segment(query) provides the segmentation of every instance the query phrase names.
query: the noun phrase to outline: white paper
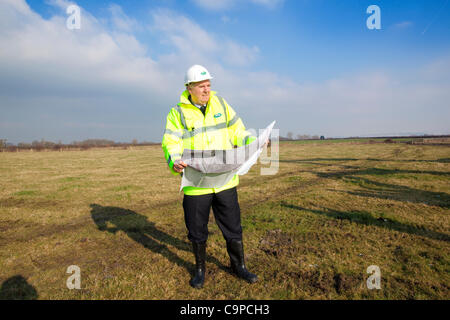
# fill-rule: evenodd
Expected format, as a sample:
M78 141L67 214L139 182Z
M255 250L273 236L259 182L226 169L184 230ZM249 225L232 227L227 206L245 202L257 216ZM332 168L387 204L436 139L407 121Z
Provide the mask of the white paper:
M184 170L181 182L180 191L185 187L190 186L205 188L220 188L229 182L236 174L241 175L245 175L256 162L269 138L275 122L274 120L253 143L248 145L228 150L184 150L183 155L181 160L188 165Z

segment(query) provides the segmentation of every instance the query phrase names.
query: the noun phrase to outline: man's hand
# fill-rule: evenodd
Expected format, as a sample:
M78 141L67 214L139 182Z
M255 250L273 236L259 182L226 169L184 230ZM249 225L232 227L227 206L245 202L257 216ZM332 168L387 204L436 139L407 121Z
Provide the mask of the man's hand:
M177 172L177 173L181 173L184 169L184 168L188 167L186 166L188 165L181 160L177 160L174 162L173 169L173 170Z

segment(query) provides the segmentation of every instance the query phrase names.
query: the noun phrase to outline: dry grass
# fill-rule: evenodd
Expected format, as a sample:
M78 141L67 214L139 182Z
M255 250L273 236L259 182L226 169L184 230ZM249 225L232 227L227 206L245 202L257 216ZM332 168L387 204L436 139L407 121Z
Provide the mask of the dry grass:
M81 299L449 299L450 278L449 261L450 151L448 147L395 144L322 143L302 144L286 142L280 145L280 167L277 176L260 176L260 164L242 177L239 191L248 268L260 276L259 283L249 285L230 274L224 240L211 215L205 288L194 291L188 283L195 262L186 235L181 204L182 194L178 193L179 179L169 173L160 148L156 146L121 150L101 149L84 151L0 153L0 298ZM81 268L81 290L68 290L66 268L75 264ZM366 268L377 264L381 270L381 290L368 290Z

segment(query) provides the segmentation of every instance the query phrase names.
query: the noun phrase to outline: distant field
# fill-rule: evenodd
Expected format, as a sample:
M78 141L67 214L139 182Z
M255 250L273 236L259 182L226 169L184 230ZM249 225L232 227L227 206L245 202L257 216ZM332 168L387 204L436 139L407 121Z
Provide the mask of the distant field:
M342 143L381 143L386 140L390 140L395 143L407 143L405 142L416 144L446 144L450 145L450 138L423 138L406 137L402 138L354 138L336 139L314 140L299 140L287 141L291 143L308 144L315 144L319 143L319 144Z
M342 143L309 143L281 142L278 175L260 176L261 165L255 165L248 174L242 177L238 188L241 206L247 266L261 278L257 284L250 285L231 275L223 238L211 215L205 287L201 290L192 289L188 283L195 263L183 221L182 196L178 191L180 180L169 173L160 147L154 146L129 149L93 149L84 151L0 153L0 298L57 299L450 299L450 147L378 143L372 144L349 141ZM81 271L81 290L68 290L66 269L71 265L79 266ZM366 271L370 265L379 266L381 273L381 289L368 290L366 280L370 276Z

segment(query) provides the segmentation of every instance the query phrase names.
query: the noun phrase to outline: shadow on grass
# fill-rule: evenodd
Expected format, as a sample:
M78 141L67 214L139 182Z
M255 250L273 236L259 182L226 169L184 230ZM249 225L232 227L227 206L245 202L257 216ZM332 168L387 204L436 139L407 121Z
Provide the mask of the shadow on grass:
M426 174L442 176L446 177L450 177L450 172L436 171L414 170L393 169L375 168L362 168L358 166L344 165L337 165L344 168L353 169L355 170L345 170L325 173L321 172L315 172L320 176L334 178L339 178L343 176L354 174L371 175L413 174ZM285 160L279 160L279 162L292 163L300 163L317 165L324 166L335 166L332 164L313 162L314 161L357 161L361 160L374 161L415 161L413 160L389 160L367 159L341 158L315 158L311 159ZM434 162L442 162L437 160L421 160L419 161Z
M450 208L450 197L447 193L426 191L405 186L392 184L383 183L364 178L352 176L345 177L345 181L352 183L366 190L348 191L343 191L352 195L367 197L382 199L387 199L399 201L404 201L439 206L446 209Z
M309 163L315 161L359 161L363 160L365 161L388 162L421 162L450 163L450 158L442 158L434 160L412 159L387 159L365 158L359 159L357 158L312 158L308 159L288 160L279 160L279 162L302 163L302 162Z
M426 237L437 240L450 241L450 236L446 234L429 230L423 227L419 227L412 225L395 221L390 219L374 218L369 212L361 211L349 212L339 211L327 208L321 210L309 209L283 202L280 204L287 208L306 211L336 219L343 220L348 220L360 224L367 225L371 225L388 229L420 236Z
M279 160L279 162L296 163L308 162L317 161L357 161L362 159L350 158L311 158L309 159L304 159L286 160Z
M179 250L192 252L191 244L174 237L156 228L154 223L149 221L146 216L137 213L131 210L118 207L104 206L96 204L91 204L91 215L99 230L109 232L114 234L118 231L123 231L133 240L155 253L160 254L167 258L169 261L187 269L192 274L194 269L194 264L184 260L170 250L167 245L173 246ZM206 261L216 264L221 269L228 272L229 270L213 257L207 256Z
M390 169L377 168L361 168L354 170L347 170L331 172L327 173L317 172L319 176L335 178L339 178L344 176L357 174L360 175L381 175L379 176L385 175L408 174L426 174L442 176L446 177L450 177L450 172L431 171L415 170ZM350 168L355 168L357 167L351 166L344 166Z
M35 300L38 298L38 294L36 290L33 286L28 283L24 277L20 275L16 275L4 281L1 286L0 291L0 300Z
M309 171L322 178L338 179L358 185L366 190L350 191L346 193L353 195L384 199L388 199L400 201L405 201L439 206L446 209L450 208L450 195L444 192L435 192L422 190L400 185L377 182L369 179L355 176L356 175L383 176L387 177L391 175L395 177L395 175L411 174L413 175L428 174L445 177L450 177L450 172L431 171L409 170L374 168L362 168L354 166L340 165L350 170L344 170L327 172ZM360 160L352 158L313 158L315 159L295 160L285 160L282 162L292 162L314 164L328 166L332 166L329 164L315 163L309 162L312 160L330 161L329 160L341 161ZM440 159L435 161L445 160L447 159Z
M450 162L450 158L442 158L434 160L430 160L414 159L380 159L368 158L364 160L374 161L378 161L383 162L381 161L394 162L429 162L434 163L432 162L441 163L448 163Z

